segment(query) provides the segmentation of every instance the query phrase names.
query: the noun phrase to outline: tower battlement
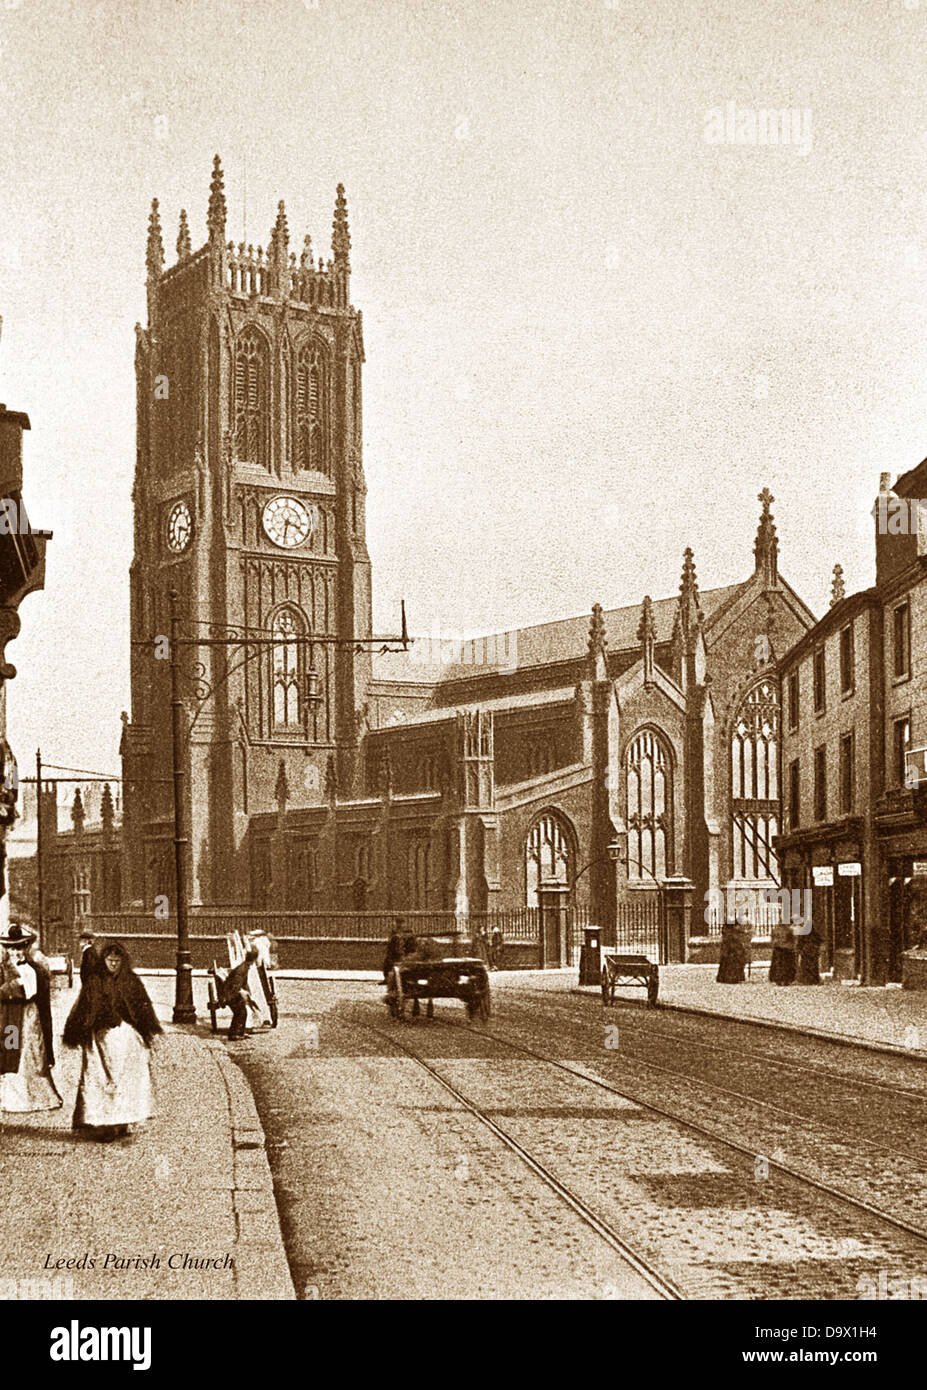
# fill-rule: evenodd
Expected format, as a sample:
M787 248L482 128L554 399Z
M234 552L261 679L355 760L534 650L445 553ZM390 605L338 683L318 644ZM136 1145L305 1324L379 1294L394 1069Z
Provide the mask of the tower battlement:
M284 202L279 202L276 220L266 246L225 239L227 215L222 167L219 156L215 156L207 217L208 239L198 251L192 251L186 209L180 211L176 263L165 269L159 203L153 200L149 221L146 261L152 309L161 288L182 283L186 289L191 277L245 299L264 298L279 301L289 301L322 310L351 311L349 293L350 265L350 236L344 186L339 184L336 191L330 257L315 256L311 236L306 234L300 254L289 250L289 233Z

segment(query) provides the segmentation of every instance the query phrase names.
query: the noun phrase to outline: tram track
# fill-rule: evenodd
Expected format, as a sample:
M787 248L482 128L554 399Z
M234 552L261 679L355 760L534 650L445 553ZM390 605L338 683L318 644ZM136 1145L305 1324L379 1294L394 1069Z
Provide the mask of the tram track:
M815 1077L816 1081L827 1080L832 1088L825 1099L832 1108L839 1100L836 1088L847 1098L847 1108L853 1103L858 1085L882 1100L896 1099L915 1112L914 1117L904 1116L906 1131L913 1125L922 1130L927 1142L927 1090L900 1086L866 1077L847 1076L830 1070L738 1046L736 1054L725 1054L727 1066L751 1065ZM698 1073L666 1065L641 1051L622 1045L623 1056L636 1065L691 1087L698 1087L729 1100L743 1103L779 1116L792 1125L803 1127L814 1126L819 1130L843 1133L844 1120L813 1112L814 1108L799 1110L764 1098L748 1090L737 1090ZM888 1159L915 1164L927 1174L927 1146L920 1149L890 1147L881 1139L875 1139L866 1134L859 1118L854 1115L853 1143ZM674 1047L694 1047L719 1057L719 1046L692 1037L687 1033L673 1034L651 1027L650 1012L637 1014L632 1000L627 1002L628 1012L640 1025L640 1044L656 1039ZM565 1022L575 1029L578 1019L559 1006ZM582 1023L589 1028L594 1026L591 1019L585 1018ZM548 991L529 991L553 997ZM600 1016L607 1023L610 1015L604 1013Z
M554 1190L565 1188L569 1205L594 1229L603 1226L620 1244L611 1248L629 1252L676 1291L663 1297L758 1299L792 1298L799 1283L805 1297L854 1298L873 1266L927 1271L927 1229L776 1157L766 1158L768 1182L759 1182L756 1147L647 1098L631 1086L617 1085L581 1065L563 1061L501 1031L440 1018L416 1025L406 1039L372 1024L364 1008L363 1027L422 1068ZM623 1105L610 1114L581 1095L559 1094L554 1075L609 1095ZM628 1143L630 1109L661 1127L650 1132L650 1145L637 1136ZM466 1044L436 1058L421 1055L443 1035L454 1035ZM514 1058L543 1067L542 1076L507 1071L504 1064ZM685 1137L705 1146L694 1167L705 1165L703 1178L692 1167ZM515 1135L497 1122L508 1115L514 1120ZM488 1071L472 1071L485 1049ZM683 1182L681 1205L675 1201L673 1182Z
M853 1078L852 1085L927 1103L927 1055L899 1050L889 1052L867 1047L865 1042L790 1029L764 1019L738 1018L697 1010L677 1009L671 1005L658 1005L656 1009L645 1012L636 999L617 999L609 1007L635 1014L640 1013L647 1021L647 1035L677 1045L682 1041L703 1051L717 1052L717 1046L698 1039L692 1032L669 1033L652 1027L651 1020L662 1012L693 1019L707 1019L715 1024L745 1031L755 1027L811 1039L817 1044L872 1053L875 1057L896 1058L903 1063L923 1069L925 1074L925 1088L902 1086L861 1076ZM738 1045L738 1059L748 1058L761 1064L845 1086L849 1085L846 1074L814 1063L800 1062ZM577 995L564 996L552 990L533 989L529 985L518 992L543 997L565 1012L576 1003ZM593 1002L595 996L581 995Z
M624 1050L624 1056L636 1065L661 1074L676 1081L714 1093L720 1097L741 1102L772 1113L794 1124L807 1125L811 1120L820 1128L834 1128L834 1121L816 1118L753 1094L722 1085L715 1081L665 1065L639 1053ZM885 1158L924 1165L925 1157L923 1152L888 1147L883 1142L872 1139L863 1134L855 1134L854 1143L869 1149ZM915 1099L927 1105L927 1095L876 1087L883 1094L900 1094L907 1100ZM852 1091L855 1082L839 1078L845 1090ZM658 1034L669 1041L679 1042L667 1034ZM648 1029L647 1036L652 1037L653 1033ZM927 1125L927 1110L923 1121ZM699 1044L707 1048L709 1044Z
M682 1301L687 1297L678 1286L638 1252L607 1222L518 1141L492 1119L483 1108L468 1097L433 1065L393 1035L375 1026L366 1019L356 1021L378 1039L414 1061L436 1082L453 1097L460 1106L479 1121L483 1126L527 1167L587 1226L614 1252L618 1254L660 1297L668 1301Z
M645 1099L626 1088L617 1086L592 1072L548 1056L529 1046L481 1028L477 1036L506 1047L628 1101L714 1143L722 1145L755 1163L757 1156L756 1148ZM782 1160L764 1156L769 1167L795 1182L811 1188L833 1200L894 1228L927 1245L927 1228L916 1226L843 1190L803 1172ZM467 1026L442 1019L437 1020L439 1027L461 1031L472 1032ZM704 1085L699 1079L671 1072L677 1079ZM738 1093L714 1086L715 1090L743 1099ZM754 1098L746 1097L750 1104L764 1104ZM672 1069L658 1068L664 1072Z

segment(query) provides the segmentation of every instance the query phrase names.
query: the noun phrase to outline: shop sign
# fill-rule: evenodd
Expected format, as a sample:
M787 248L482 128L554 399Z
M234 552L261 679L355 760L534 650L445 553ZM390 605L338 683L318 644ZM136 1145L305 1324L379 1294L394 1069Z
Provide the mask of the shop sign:
M861 877L861 864L857 862L851 862L847 863L842 863L837 866L838 875L842 877Z
M813 882L816 887L829 886L833 886L834 878L832 866L812 866Z
M912 870L912 876L927 876L927 861L913 861Z

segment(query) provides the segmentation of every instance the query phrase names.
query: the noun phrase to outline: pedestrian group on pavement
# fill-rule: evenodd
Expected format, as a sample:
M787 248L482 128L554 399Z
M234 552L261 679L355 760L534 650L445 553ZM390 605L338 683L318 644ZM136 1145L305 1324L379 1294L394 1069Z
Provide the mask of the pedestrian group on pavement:
M134 971L128 952L119 941L108 941L98 948L89 937L81 937L80 993L65 1023L62 1038L64 1046L81 1050L81 1071L72 1123L74 1130L102 1142L128 1137L130 1126L142 1124L152 1116L154 1108L150 1061L152 1041L163 1031L144 985ZM0 1112L25 1113L58 1109L64 1104L50 1072L55 1063L52 1025L50 964L38 948L37 934L24 924L13 922L0 936L3 951L0 966Z

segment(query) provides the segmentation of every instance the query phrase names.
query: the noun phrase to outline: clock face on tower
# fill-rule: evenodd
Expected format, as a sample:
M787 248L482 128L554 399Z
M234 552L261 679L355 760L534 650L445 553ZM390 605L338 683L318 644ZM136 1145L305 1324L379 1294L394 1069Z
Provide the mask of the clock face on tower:
M192 534L192 518L190 510L186 502L181 501L175 504L171 510L167 522L167 546L174 553L182 553L189 545Z
M303 544L313 531L315 523L315 509L307 508L298 498L279 496L270 500L265 506L263 512L263 526L266 534L273 544L285 548L292 548Z

